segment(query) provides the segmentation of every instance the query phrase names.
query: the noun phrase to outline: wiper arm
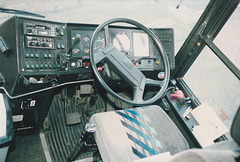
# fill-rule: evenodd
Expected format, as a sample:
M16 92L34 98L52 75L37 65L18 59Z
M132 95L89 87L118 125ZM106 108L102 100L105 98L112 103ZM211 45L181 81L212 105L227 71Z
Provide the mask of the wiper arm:
M45 18L45 16L38 14L26 11L20 10L11 9L7 8L0 7L0 12L4 13L17 14L26 15L38 17Z

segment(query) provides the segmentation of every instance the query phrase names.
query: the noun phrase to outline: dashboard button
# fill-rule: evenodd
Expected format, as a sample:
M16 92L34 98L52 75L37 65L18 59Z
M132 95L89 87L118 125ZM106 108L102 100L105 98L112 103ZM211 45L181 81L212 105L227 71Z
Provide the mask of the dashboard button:
M28 63L26 66L26 69L30 69L30 65Z
M103 71L103 68L101 67L97 67L98 72L99 71Z
M64 32L63 29L60 29L60 35L63 36L64 36Z
M85 66L89 66L89 62L85 62L85 64L84 62Z

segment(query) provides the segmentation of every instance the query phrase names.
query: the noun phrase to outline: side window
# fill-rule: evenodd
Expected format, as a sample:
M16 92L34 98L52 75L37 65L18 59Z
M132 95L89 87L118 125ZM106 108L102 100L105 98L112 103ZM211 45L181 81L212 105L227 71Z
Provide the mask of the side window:
M240 104L239 95L240 97L240 81L212 51L207 45L185 75L184 80L199 99L201 103L207 102L220 117L223 116L223 121L228 128L230 128L235 114ZM239 37L240 33L240 29L236 27L240 25L240 20L239 22L240 12L240 7L238 7L218 35L214 41L214 43L231 61L239 70L240 68L240 41ZM231 135L226 134L229 139Z

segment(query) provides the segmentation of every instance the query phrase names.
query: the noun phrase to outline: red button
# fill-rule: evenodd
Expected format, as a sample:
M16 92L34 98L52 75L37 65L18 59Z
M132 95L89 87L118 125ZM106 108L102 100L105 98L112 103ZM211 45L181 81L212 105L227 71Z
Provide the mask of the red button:
M99 70L97 71L102 71L104 69L101 67L96 68Z
M136 66L138 66L138 65L137 61L136 63L133 64ZM134 63L136 61L136 59L133 59Z
M89 66L89 62L85 62L85 66Z

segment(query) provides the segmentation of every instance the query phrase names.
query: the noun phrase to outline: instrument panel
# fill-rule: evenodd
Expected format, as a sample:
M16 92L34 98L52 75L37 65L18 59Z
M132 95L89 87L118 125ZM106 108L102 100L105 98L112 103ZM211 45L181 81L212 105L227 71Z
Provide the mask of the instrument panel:
M90 41L95 29L99 25L89 24L82 24L64 23L49 21L45 20L14 16L5 22L0 27L0 36L4 37L11 48L10 52L6 55L4 54L0 54L0 70L5 82L4 87L10 96L15 96L50 87L54 87L59 85L77 82L82 82L91 80L94 78L92 72L89 53L90 53ZM118 26L110 26L109 31L110 43L123 53L142 71L159 71L163 70L162 61L158 51L147 34L137 28ZM174 58L174 40L173 29L169 28L152 29L154 33L158 36L166 50L169 60L171 69L174 69L175 65ZM106 47L106 44L103 31L100 32L94 45L94 52L98 52Z
M142 31L134 28L119 27L113 26L109 28L110 39L110 43L114 45L117 49L126 55L132 62L136 62L135 65L143 71L147 71L162 70L164 69L161 63L162 61L159 52L147 34ZM70 69L83 68L83 67L87 68L89 64L90 41L94 31L96 27L89 27L91 26L86 27L80 26L69 26L69 30L71 43L69 46L72 46L71 50L72 60ZM170 68L174 69L175 65L174 58L174 50L173 29L169 28L159 29L152 29L162 42L163 46L164 46L170 62ZM105 48L106 44L103 31L99 33L101 34L98 35L94 45L94 52L98 53L96 52Z

